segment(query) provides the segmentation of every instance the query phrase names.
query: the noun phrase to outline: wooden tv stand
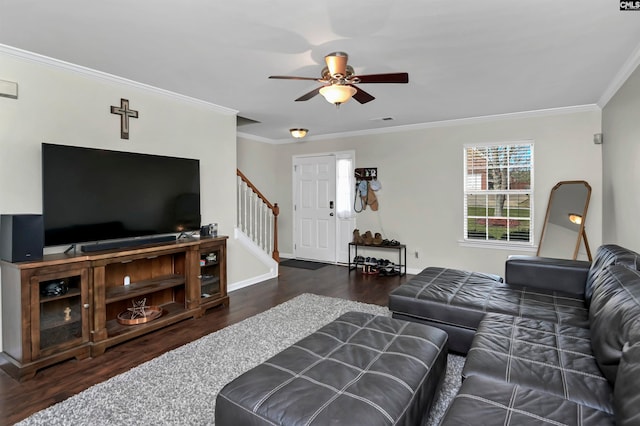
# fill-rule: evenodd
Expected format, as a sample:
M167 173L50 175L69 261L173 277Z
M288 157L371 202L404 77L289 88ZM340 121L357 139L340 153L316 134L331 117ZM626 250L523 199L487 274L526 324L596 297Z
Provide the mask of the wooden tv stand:
M186 319L202 316L207 308L228 304L226 276L226 237L183 239L174 242L102 252L46 255L42 261L15 263L2 262L2 325L3 349L0 367L18 380L32 378L39 369L70 358L82 358L101 355L107 348ZM162 313L158 318L134 325L122 324L117 317L135 308L134 303L155 307Z

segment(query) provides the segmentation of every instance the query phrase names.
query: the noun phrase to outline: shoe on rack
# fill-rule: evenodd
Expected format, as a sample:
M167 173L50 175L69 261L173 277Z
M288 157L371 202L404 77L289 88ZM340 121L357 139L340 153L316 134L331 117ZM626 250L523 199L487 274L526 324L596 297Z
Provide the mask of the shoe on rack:
M385 276L393 276L398 275L398 273L396 265L394 263L390 263L381 268L385 270Z
M364 235L362 237L364 241L364 245L372 245L374 239L372 234L370 231L366 231Z
M360 245L364 244L364 241L361 235L360 234L359 229L355 229L353 232L353 243Z
M376 232L373 241L373 245L382 245L383 240L381 234Z
M375 266L369 264L365 264L363 267L362 273L366 275L371 275L378 274L379 271L378 270Z

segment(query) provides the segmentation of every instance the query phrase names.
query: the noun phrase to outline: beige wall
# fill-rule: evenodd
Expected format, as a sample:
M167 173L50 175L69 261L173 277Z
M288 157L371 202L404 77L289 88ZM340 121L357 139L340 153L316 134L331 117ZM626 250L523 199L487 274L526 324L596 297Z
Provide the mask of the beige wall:
M615 243L636 251L640 251L640 228L638 221L640 210L640 198L638 194L640 179L640 66L633 73L603 109L603 177L604 195L603 200L603 242L608 243Z
M262 178L273 175L273 179L265 182L264 187L269 196L282 207L279 221L281 253L292 253L292 156L354 149L356 153L356 167L377 167L382 188L378 193L380 208L378 212L366 211L357 215L357 226L362 231L381 232L387 239L396 239L408 245L408 267L416 272L429 265L449 266L503 274L505 257L517 251L461 246L463 219L463 145L471 143L510 142L530 139L534 141L535 169L535 236L539 238L550 190L558 181L580 179L588 181L593 189L587 224L588 237L592 246L598 246L602 239L601 231L602 189L601 147L593 144L593 134L600 132L600 112L595 108L576 112L489 120L477 120L468 123L375 135L337 138L271 146L267 155L263 144L240 138L238 142L238 163L245 173ZM417 259L412 255L417 249L420 254ZM381 257L381 252L373 252L372 256Z
M277 152L271 144L260 142L239 137L237 148L237 161L238 169L243 172L251 182L257 185L261 193L271 202L277 202L277 200L271 199L271 195L275 195L278 173L274 170L277 163Z
M0 213L42 213L41 174L41 143L45 142L200 159L202 223L218 222L220 234L229 235L228 277L230 284L264 274L266 267L255 262L232 237L236 219L236 122L235 111L158 90L141 85L5 48L0 48L0 79L19 83L19 96L18 100L0 97ZM110 114L109 105L119 105L121 98L129 99L131 108L139 111L140 118L131 120L130 141L120 139L119 117Z

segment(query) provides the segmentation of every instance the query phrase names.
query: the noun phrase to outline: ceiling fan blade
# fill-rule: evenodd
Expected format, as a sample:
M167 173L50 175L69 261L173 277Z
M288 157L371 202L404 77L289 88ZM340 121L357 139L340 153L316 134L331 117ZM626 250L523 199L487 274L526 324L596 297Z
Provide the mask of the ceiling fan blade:
M298 80L306 80L317 81L320 79L316 78L307 77L287 76L270 76L267 78L274 79L279 79Z
M380 74L358 75L353 78L358 78L360 83L408 83L408 73L388 73L386 74Z
M325 86L321 86L303 95L296 99L294 100L297 101L306 101L312 98L318 94L319 94L320 89Z
M356 88L357 92L351 97L361 104L364 104L371 101L375 99L375 97L364 91L358 87L356 87ZM349 85L349 86L354 87L353 85Z
M325 61L329 70L330 75L333 76L339 75L345 77L347 72L347 67L348 55L343 52L333 52L326 56L325 57Z

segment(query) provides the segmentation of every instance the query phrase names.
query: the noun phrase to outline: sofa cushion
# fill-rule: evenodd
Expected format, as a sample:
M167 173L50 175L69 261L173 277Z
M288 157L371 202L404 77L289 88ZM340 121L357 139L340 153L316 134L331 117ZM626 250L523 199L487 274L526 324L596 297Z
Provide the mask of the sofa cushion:
M610 244L598 247L596 254L588 275L585 290L585 300L588 307L591 302L593 290L593 286L600 274L608 265L621 264L636 270L640 269L640 255L632 251L617 245Z
M616 424L619 426L631 426L640 424L640 393L637 386L640 382L640 342L633 345L626 344L623 348L622 355L618 370L618 375L616 380L614 393L615 399L615 412Z
M539 319L578 326L588 327L588 313L582 298L556 291L548 291L510 285L489 278L484 274L438 267L429 267L391 292L389 299L389 310L423 319L472 329L476 329L487 311Z
M505 280L511 285L528 286L552 291L557 290L579 297L584 298L585 287L591 263L586 261L571 260L521 255L510 255L505 264Z
M480 324L467 357L462 375L465 379L475 374L543 391L609 413L613 413L612 389L609 383L601 373L591 348L589 329L531 319L499 314L487 314Z
M613 415L547 393L513 384L494 380L479 376L472 376L465 380L439 426L462 426L491 425L516 426L533 426L548 425L605 426L614 424Z
M617 370L624 344L628 342L634 343L640 341L640 271L630 269L623 265L613 265L605 267L594 284L592 302L589 311L593 352L603 373L612 384L616 381Z

